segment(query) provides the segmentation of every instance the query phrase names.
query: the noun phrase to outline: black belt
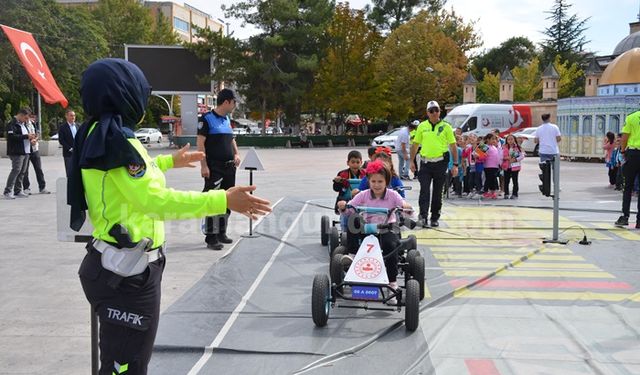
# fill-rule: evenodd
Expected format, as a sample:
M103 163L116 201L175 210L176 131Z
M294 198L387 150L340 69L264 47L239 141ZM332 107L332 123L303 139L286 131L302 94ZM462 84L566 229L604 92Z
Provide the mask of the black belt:
M214 160L212 160L208 162L215 166L219 166L228 167L235 166L235 160L220 161Z

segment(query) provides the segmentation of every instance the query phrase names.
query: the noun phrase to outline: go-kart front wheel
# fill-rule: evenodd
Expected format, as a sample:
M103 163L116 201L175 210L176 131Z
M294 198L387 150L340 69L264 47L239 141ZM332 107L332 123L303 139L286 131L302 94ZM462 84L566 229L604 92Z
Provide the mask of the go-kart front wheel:
M327 246L329 237L330 223L330 219L328 216L324 215L321 218L321 243L323 246Z
M342 262L343 253L339 253L338 254L334 254L331 260L330 267L330 271L331 283L339 285L343 282L344 276L344 272ZM337 287L338 291L342 292L342 287Z
M419 286L417 281L411 278L406 284L405 314L405 326L407 331L413 332L418 328L419 324Z
M414 258L412 266L411 273L413 277L419 284L420 300L423 300L425 296L425 258L419 254Z
M329 278L323 274L314 276L312 294L312 318L315 325L319 327L324 327L327 323L329 315L330 305L330 285Z

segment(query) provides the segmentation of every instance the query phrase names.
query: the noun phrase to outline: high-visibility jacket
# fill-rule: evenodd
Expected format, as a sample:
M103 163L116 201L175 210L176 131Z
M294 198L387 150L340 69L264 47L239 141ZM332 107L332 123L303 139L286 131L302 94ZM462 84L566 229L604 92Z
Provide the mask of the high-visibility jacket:
M621 132L628 134L628 139L626 147L629 149L635 149L640 150L640 111L636 111L626 117L624 126Z
M450 124L442 120L432 126L428 119L418 125L413 143L421 145L420 155L428 159L440 157L449 150L449 145L456 143L453 130Z

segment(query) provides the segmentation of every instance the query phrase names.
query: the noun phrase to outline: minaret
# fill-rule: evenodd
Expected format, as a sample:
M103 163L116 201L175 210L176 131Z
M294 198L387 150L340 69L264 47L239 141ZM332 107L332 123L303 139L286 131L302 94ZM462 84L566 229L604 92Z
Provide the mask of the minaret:
M463 82L463 104L470 103L476 103L476 90L478 82L471 72L469 71L466 77Z
M513 102L514 94L514 79L510 71L506 65L500 77L499 100L501 102Z
M552 62L550 62L542 74L542 81L543 87L542 100L557 100L558 98L559 81L560 77Z
M597 96L598 87L600 78L603 72L598 63L594 57L585 71L585 96Z

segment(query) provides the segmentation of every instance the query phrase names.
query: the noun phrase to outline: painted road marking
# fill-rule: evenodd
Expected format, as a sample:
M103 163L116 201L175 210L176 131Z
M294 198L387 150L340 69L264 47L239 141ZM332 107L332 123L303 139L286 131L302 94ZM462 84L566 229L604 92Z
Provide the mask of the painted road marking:
M554 278L552 277L561 278L596 278L600 279L605 278L615 278L614 276L606 272L600 271L601 272L578 271L558 271L518 270L508 269L498 273L497 277L539 277ZM443 273L447 276L456 277L482 277L487 275L487 271L483 270L448 270Z
M506 254L433 254L434 257L439 260L499 260L512 261L518 259ZM536 254L530 258L535 260L562 261L584 261L583 257L575 255L546 255Z
M464 361L470 375L500 375L500 373L497 369L493 361L488 359L468 359Z
M555 289L593 289L632 290L633 286L625 282L605 281L564 281L542 280L489 279L481 282L476 286L484 288L524 288ZM473 280L455 279L450 281L453 288L463 287L469 284Z
M514 267L515 269L524 268L554 269L564 269L568 270L572 269L577 270L583 269L600 270L600 268L592 264L586 263L539 263L521 262ZM504 263L494 262L452 262L442 261L444 262L439 262L440 266L445 269L450 268L473 268L496 269L504 266Z
M522 247L518 248L502 247L454 247L456 248L448 247L430 247L431 252L440 253L438 252L443 252L447 253L451 252L456 253L477 253L475 252L484 253L528 253L532 252L532 248ZM564 248L546 248L541 251L541 253L564 254L574 254L571 250ZM518 256L514 254L514 256Z
M463 288L454 292L454 296L458 298L493 299L538 299L562 301L574 301L578 300L589 301L597 301L620 302L627 300L633 300L634 294L606 293L596 293L588 291L578 292L563 292L523 291L495 291L473 290Z

